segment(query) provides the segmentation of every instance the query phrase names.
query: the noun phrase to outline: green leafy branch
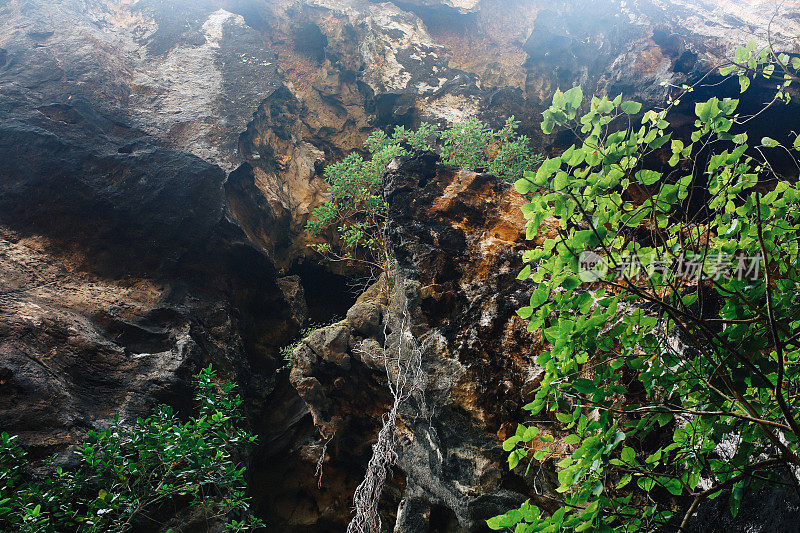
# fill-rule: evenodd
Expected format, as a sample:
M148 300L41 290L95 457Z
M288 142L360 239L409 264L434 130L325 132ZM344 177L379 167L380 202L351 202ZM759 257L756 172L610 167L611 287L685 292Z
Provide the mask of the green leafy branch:
M695 130L685 139L674 138L667 117L693 87L683 86L665 109L646 111L636 102L594 97L584 111L584 95L579 87L554 94L552 105L543 115L542 130L549 134L558 128L571 130L579 142L515 183L518 191L530 199L523 211L528 221L527 236L543 243L524 254L527 265L519 277L538 283L528 305L518 311L533 331L541 331L548 348L536 361L546 372L534 400L524 407L534 415L552 419L546 442L537 428L522 426L504 444L512 470L523 461L538 462L557 459L560 509L548 517L530 502L488 522L491 529L513 529L517 533L540 531L654 531L670 526L684 531L701 501L728 492L734 516L746 491L764 484L782 484L781 467L800 464L797 445L800 427L795 416L800 406L800 283L798 245L800 230L800 189L777 175L766 154L776 148L792 153L786 143L769 137L751 145L746 131L736 131L749 121L736 114L739 99L717 97L695 104ZM759 51L752 44L738 50L733 68L726 67L722 74L773 79L778 68L784 71L774 102L789 101L786 90L797 77L797 66L785 55ZM757 275L724 275L722 258L758 258ZM579 260L589 251L607 268L589 271ZM686 263L688 253L695 267L695 276L679 276L675 269ZM797 150L800 140L787 139ZM740 82L741 93L751 87Z
M242 400L230 383L217 384L216 373L209 366L196 376L198 415L184 422L167 405L155 409L150 417L138 419L132 427L124 426L116 418L108 429L90 432L75 454L75 466L54 468L44 477L33 473L27 455L18 443L18 438L3 433L0 437L0 530L28 532L125 532L148 523L153 527L177 518L193 516L217 523L227 531L249 531L264 524L250 513L243 458L257 438L243 429L245 421L241 409Z

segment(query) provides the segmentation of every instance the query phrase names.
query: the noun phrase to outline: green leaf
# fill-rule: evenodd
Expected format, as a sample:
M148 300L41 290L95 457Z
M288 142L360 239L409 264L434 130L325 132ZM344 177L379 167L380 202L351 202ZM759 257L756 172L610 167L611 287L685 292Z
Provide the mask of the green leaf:
M746 92L750 86L751 82L750 78L748 76L744 75L740 75L739 77L740 91L742 93Z
M741 482L735 484L731 491L729 502L732 516L735 518L737 516L739 509L744 493L744 484Z
M627 463L631 463L635 459L636 453L634 449L629 447L624 447L621 453L621 459Z
M537 288L532 295L530 300L530 304L532 308L538 308L547 301L550 295L550 288L545 284L541 284Z
M673 495L678 496L682 494L683 490L681 483L678 479L670 478L665 478L662 483L665 488Z
M517 445L522 439L516 435L511 437L510 437L504 441L502 446L504 451L511 452Z
M766 147L771 148L777 147L781 144L776 140L769 137L763 137L761 141L761 144Z
M569 182L569 177L567 173L563 171L559 171L553 181L553 188L557 191L563 191L567 189Z
M644 185L651 185L657 182L661 179L662 175L661 173L656 171L650 170L641 170L636 172L636 177L638 182Z
M560 158L550 158L543 162L536 174L535 183L542 185L546 184L547 180L560 169L562 163Z
M510 470L514 470L518 465L521 459L525 455L520 455L520 450L515 450L511 452L508 458L509 468Z
M567 424L571 423L573 419L571 414L558 412L557 414L556 412L556 418L561 422L565 424Z
M529 319L532 315L534 310L533 307L527 306L526 307L520 308L517 312L517 314L520 318L525 319Z
M523 195L528 194L532 189L533 185L527 178L523 178L518 180L514 184L515 188L518 193Z
M582 88L579 86L570 89L564 93L565 104L573 109L577 110L580 106L583 100L583 95Z
M642 104L637 102L631 101L626 101L621 104L620 108L624 114L625 113L629 115L633 115L638 114L641 110Z
M538 427L533 426L529 426L526 430L522 438L523 442L529 442L534 439L537 435L539 431Z
M625 474L620 480L615 487L616 489L620 489L625 487L632 479L632 475L630 474Z
M654 453L650 455L645 459L645 463L650 464L657 464L660 462L662 455L663 449L659 449L654 452Z
M745 47L741 46L736 49L734 56L734 61L739 64L747 62L750 56L750 50Z
M589 394L594 392L598 390L595 384L592 380L581 378L574 380L572 386L578 391L585 394Z
M655 485L655 480L647 477L640 477L637 482L638 486L643 490L649 492Z
M488 527L493 530L500 530L512 527L519 523L522 518L522 513L518 510L515 509L503 515L497 516L486 521Z
M705 102L699 102L695 104L695 113L702 122L709 122L718 116L721 111L719 105L720 102L718 98L714 97Z
M658 149L665 145L671 138L671 134L667 134L669 135L664 135L660 137L649 143L649 147L653 149Z

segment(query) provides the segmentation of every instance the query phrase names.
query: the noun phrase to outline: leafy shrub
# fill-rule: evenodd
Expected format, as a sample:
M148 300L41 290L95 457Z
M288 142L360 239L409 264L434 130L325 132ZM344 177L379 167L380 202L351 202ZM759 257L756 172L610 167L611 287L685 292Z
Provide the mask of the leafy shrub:
M387 208L382 196L381 183L386 165L396 157L417 152L436 150L441 145L442 162L467 170L485 171L511 181L521 178L524 172L537 168L541 161L541 156L533 152L529 138L517 135L519 123L512 117L500 131L495 131L481 121L474 119L441 131L435 125L424 123L415 132L398 126L391 136L380 130L372 133L365 142L365 147L371 156L368 160L358 153L349 154L344 160L328 166L325 171L325 176L330 185L331 200L316 209L307 225L307 231L317 236L333 232L333 240L311 246L329 260L357 264L388 274L390 257L385 231Z
M541 164L542 156L533 151L528 136L516 135L520 123L511 116L501 130L495 131L477 119L471 119L441 132L440 136L443 144L441 152L443 162L462 169L487 172L510 181L514 181L523 177L524 172L534 170Z
M233 384L216 385L214 371L209 366L196 375L198 416L186 422L179 420L168 405L159 407L147 418L140 418L132 428L125 428L116 419L110 428L98 432L90 431L86 440L75 453L75 466L67 468L45 466L35 472L15 438L3 432L0 444L0 530L27 532L123 532L145 525L152 531L174 516L174 509L182 509L179 515L187 520L217 521L228 531L248 531L262 523L248 513L249 499L246 495L245 468L240 459L257 438L244 430L240 396L235 394Z
M281 370L291 369L294 364L294 350L301 344L303 340L317 330L333 325L341 320L339 317L334 317L323 323L312 323L302 329L300 333L294 342L281 348L280 353L285 363Z
M544 531L626 531L685 530L692 515L702 501L726 493L734 517L746 491L765 485L783 485L786 468L799 466L800 350L800 245L800 187L777 176L766 156L772 150L800 149L800 138L750 140L745 127L750 117L737 115L738 99L717 97L695 104L695 129L686 141L672 137L667 117L690 87L684 90L665 110L644 112L640 125L631 125L643 106L621 98L592 98L586 111L580 87L555 95L541 125L546 134L563 127L580 133L580 141L515 184L530 201L524 208L530 238L545 235L544 243L525 253L526 266L519 276L538 283L528 305L518 311L533 331L541 330L549 348L536 361L546 371L540 388L526 410L549 424L523 425L504 443L512 470L520 464L557 460L560 507L550 516L529 502L487 522L492 529L522 533ZM799 60L751 44L738 50L733 64L722 72L738 76L742 93L757 75L779 86L771 105L788 99L787 86L798 79ZM688 209L690 196L708 195L702 209ZM689 277L680 273L691 260L694 270ZM650 161L669 161L652 169Z

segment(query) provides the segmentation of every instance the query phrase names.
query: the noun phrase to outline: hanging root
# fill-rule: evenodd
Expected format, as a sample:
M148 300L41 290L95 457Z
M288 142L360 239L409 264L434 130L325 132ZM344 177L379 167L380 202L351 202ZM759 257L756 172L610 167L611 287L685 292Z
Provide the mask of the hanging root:
M385 346L384 351L384 363L387 375L389 389L394 399L392 408L383 418L383 426L378 434L377 441L373 446L373 454L368 464L364 480L357 488L354 495L354 504L355 514L347 529L347 533L381 533L381 522L379 510L380 497L397 459L396 447L397 437L396 431L398 414L402 404L415 393L423 391L424 375L422 368L422 353L415 343L407 325L407 309L404 309L399 336L396 357L392 357ZM388 334L385 342L388 346Z
M323 446L321 453L316 466L315 476L318 481L318 488L321 489L322 487L323 473L324 462L327 454L327 448L329 444L333 439L333 435L332 437L328 438Z

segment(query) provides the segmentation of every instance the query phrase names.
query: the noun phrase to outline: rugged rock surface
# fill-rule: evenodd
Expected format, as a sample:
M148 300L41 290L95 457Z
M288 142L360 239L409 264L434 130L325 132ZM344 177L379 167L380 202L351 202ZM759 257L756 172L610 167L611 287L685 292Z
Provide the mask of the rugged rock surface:
M709 68L723 63L732 56L735 48L755 39L762 45L766 44L772 17L771 37L777 49L793 52L800 50L797 36L800 29L800 20L796 15L797 2L787 3L779 10L774 2L759 0L745 4L723 0L701 3L678 0L642 0L635 2L590 1L568 2L542 9L537 15L532 32L525 45L528 61L527 95L530 99L548 101L555 89L579 83L589 92L622 93L642 99L651 106L663 103L668 90L661 82L679 85L706 73Z
M0 224L3 228L0 309L3 324L0 344L2 381L0 407L3 430L22 434L28 444L45 447L73 442L82 432L118 412L124 417L137 417L157 400L185 404L191 393L187 379L203 365L213 362L225 376L236 378L256 408L273 388L275 361L270 358L300 324L292 315L286 297L275 281L275 269L269 259L249 242L227 213L221 188L226 175L217 167L184 153L139 143L136 153L119 153L125 137L102 144L90 132L110 124L89 109L73 110L80 125L61 123L42 117L37 122L7 121L0 125Z
M264 27L264 33L285 77L286 86L266 99L242 139L240 156L254 167L257 183L276 213L262 231L279 236L275 248L284 268L309 258L301 230L314 206L326 197L320 178L322 166L359 147L372 127L415 126L424 120L446 124L477 116L498 125L512 114L522 121L522 127L544 150L555 140L543 137L537 124L554 91L581 83L587 92L623 93L651 105L662 105L669 91L663 84L679 85L696 79L752 37L763 44L776 6L768 0L740 3L722 0L702 4L671 0L545 2L537 0L417 0L396 2L302 0L277 2L235 2L234 7ZM794 15L795 3L785 4L772 26L771 36L779 48L789 51L798 50L799 21Z
M307 240L302 230L313 208L325 199L325 187L320 178L325 163L340 159L349 152L361 149L366 136L375 128L396 125L417 126L421 120L450 123L476 116L481 108L481 91L477 76L451 67L447 47L434 41L420 17L391 3L375 3L364 0L333 1L321 0L304 0L299 2L272 3L265 33L271 47L278 51L278 61L288 83L264 100L241 139L241 155L254 169L254 181L275 213L269 223L262 224L262 232L273 236L273 247L286 268L308 258Z
M406 472L408 486L398 520L398 531L421 530L441 513L452 516L451 529L479 529L486 518L522 499L520 481L506 472L503 452L499 447L507 432L522 416L524 392L533 390L541 372L533 361L539 346L535 334L530 334L515 312L529 297L529 288L515 279L521 264L521 251L527 246L520 209L522 200L509 185L489 175L455 171L437 164L432 153L394 163L385 177L385 196L390 208L390 234L398 267L397 286L407 302L411 332L420 345L428 381L424 396L431 410L429 420L409 416L398 465Z
M386 518L396 523L395 531L462 531L479 529L483 520L522 501L525 481L506 471L501 442L521 417L522 391L532 392L541 373L532 360L538 349L537 336L529 333L515 312L527 297L528 288L516 279L525 242L523 218L519 210L522 200L507 184L491 176L442 167L432 153L392 163L385 179L391 222L390 236L398 267L391 291L377 284L349 311L346 320L311 334L296 351L291 381L310 410L319 434L305 444L321 453L323 443L328 442L324 473L339 479L341 471L363 471L371 451L369 447L392 400L386 389L386 355L397 349L400 334L413 336L422 355L423 392L404 405L401 411L398 474L387 494ZM349 516L349 506L326 510L344 524ZM549 486L546 473L538 474L538 489ZM400 492L403 501L396 510L391 508ZM351 475L350 494L360 479Z
M42 453L60 450L118 412L126 420L142 414L156 402L168 401L186 409L191 397L190 376L212 361L224 377L237 380L250 403L254 424L275 383L276 354L299 327L304 317L290 311L290 303L277 283L274 265L247 237L226 205L223 185L227 174L217 165L230 166L231 147L270 80L264 57L242 56L257 34L238 17L192 1L176 20L175 5L141 2L135 6L102 2L13 2L0 4L3 58L0 68L0 225L2 229L2 276L0 280L0 426Z
M22 104L25 109L37 109L54 121L68 122L75 120L73 108L82 101L91 101L97 112L121 127L135 127L168 145L197 155L230 171L239 163L236 154L238 137L260 102L276 88L277 64L274 52L260 45L261 39L257 32L245 24L244 17L222 9L213 1L178 1L144 0L133 3L108 0L86 0L28 1L14 0L0 5L0 44L4 58L0 79L0 92L17 100L14 106L5 103L3 109L10 112Z
M301 230L312 208L325 198L321 167L360 146L368 130L398 124L416 126L422 119L446 123L478 115L497 123L513 113L523 120L523 128L545 146L537 127L539 114L554 90L582 82L588 91L622 92L657 105L667 93L661 82L684 83L752 36L763 42L775 3L762 0L741 4L725 0L702 4L664 0L564 2L557 5L537 0L417 0L392 3L361 0L233 0L171 1L59 0L54 2L13 0L0 6L0 87L6 97L5 110L34 109L56 121L75 121L83 100L91 102L95 112L123 128L133 128L171 147L193 153L230 171L246 160L253 168L255 186L269 212L251 234L262 233L262 245L285 271L309 257ZM772 27L772 37L781 49L796 50L800 21L792 15L797 2L788 2Z

